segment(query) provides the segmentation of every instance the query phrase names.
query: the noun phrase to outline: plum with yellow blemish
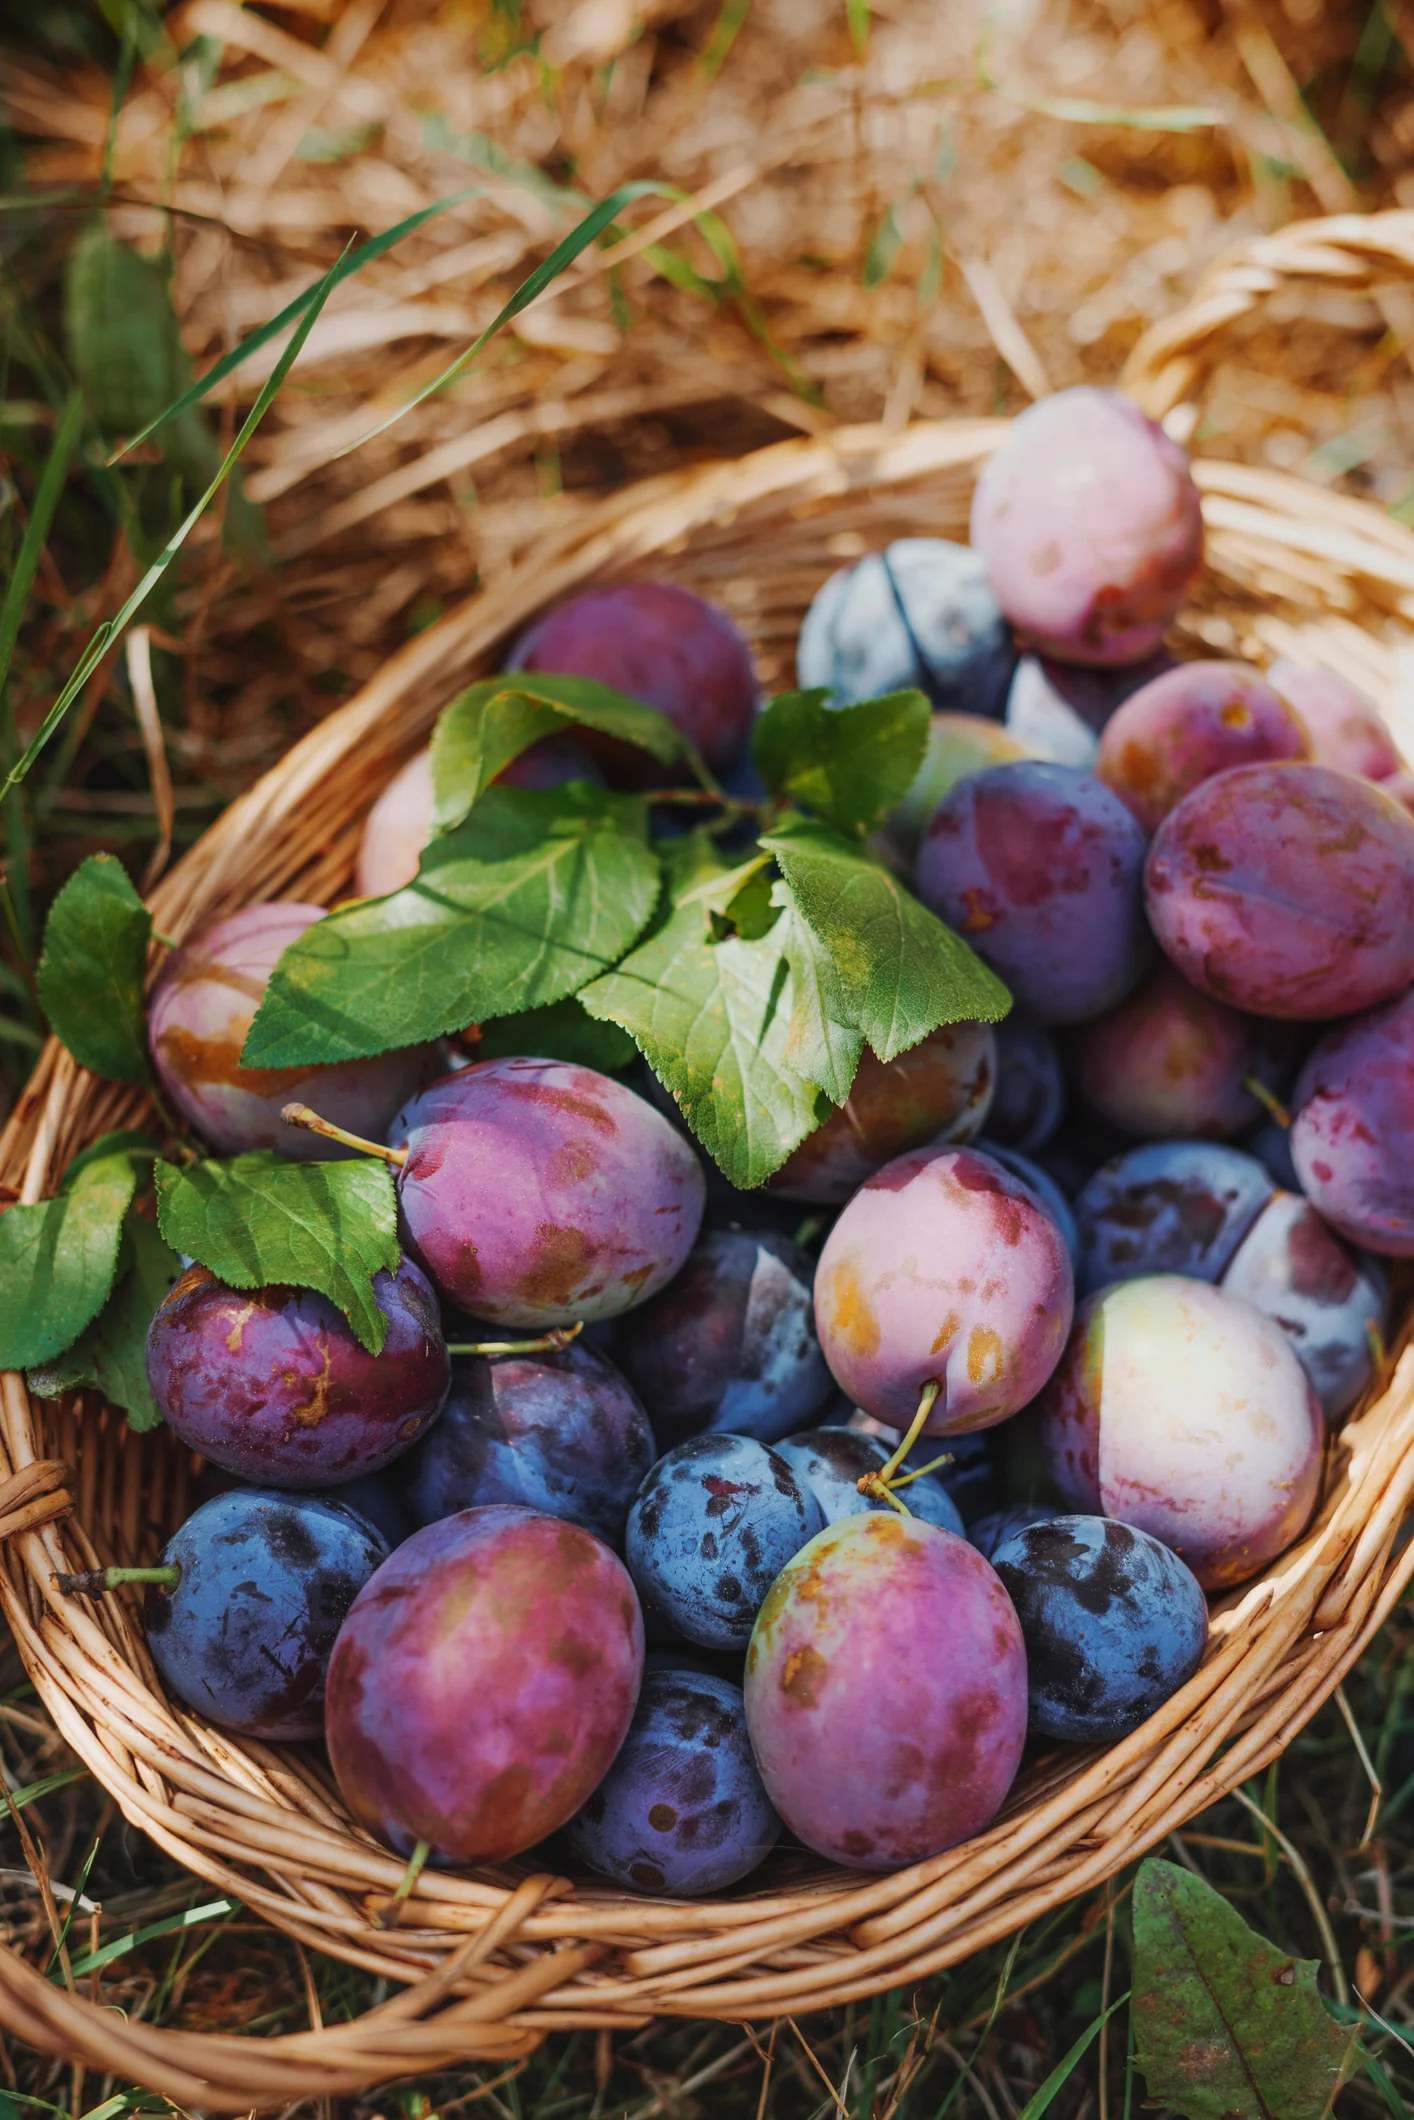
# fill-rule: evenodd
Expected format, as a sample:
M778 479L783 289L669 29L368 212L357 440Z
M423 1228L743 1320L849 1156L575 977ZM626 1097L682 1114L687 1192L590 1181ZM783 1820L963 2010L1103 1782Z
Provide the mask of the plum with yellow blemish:
M535 1330L616 1316L655 1294L681 1268L697 1237L706 1193L700 1164L690 1144L660 1113L624 1085L585 1066L539 1058L512 1058L478 1064L437 1080L406 1104L389 1131L404 1239L442 1293L476 1318Z
M416 1532L377 1571L356 1598L335 1644L327 1679L325 1729L333 1772L353 1816L403 1855L425 1843L434 1860L465 1864L506 1860L541 1840L571 1818L602 1780L627 1734L643 1674L643 1623L631 1580L611 1550L580 1526L520 1507L494 1506L463 1511Z
M1050 1474L1070 1510L1112 1516L1157 1538L1182 1557L1205 1590L1220 1589L1247 1580L1287 1548L1305 1527L1317 1499L1325 1426L1316 1393L1280 1325L1252 1305L1205 1283L1175 1275L1156 1275L1110 1286L1083 1304L1063 1360L1041 1401L1042 1436Z
M1072 1078L1085 1104L1106 1123L1139 1138L1191 1137L1226 1138L1258 1123L1283 1085L1292 1048L1288 1027L1243 1014L1193 987L1162 959L1139 987L1113 1010L1072 1032L1068 1047Z
M890 1871L928 1858L984 1829L1004 1801L1021 1758L1027 1723L1027 1671L1020 1626L1000 1579L976 1549L946 1529L889 1511L847 1517L818 1533L779 1574L760 1612L748 1649L744 1690L748 1731L766 1792L789 1828L813 1851L852 1868Z
M383 1351L375 1357L361 1345L345 1317L328 1299L313 1290L279 1286L243 1291L230 1288L198 1264L183 1274L157 1311L147 1334L147 1373L154 1401L180 1440L224 1470L265 1486L312 1491L374 1473L412 1446L437 1416L448 1391L450 1364L433 1291L417 1266L404 1256L395 1274L379 1271L372 1290L388 1324Z
M1049 1377L1065 1344L1073 1310L1073 1272L1066 1239L1034 1189L982 1150L946 1147L921 1150L895 1159L862 1186L837 1219L816 1268L816 1328L831 1372L854 1404L897 1430L911 1424L925 1386L936 1379L940 1386L924 1432L938 1434L987 1427L1005 1419L1030 1401Z
M330 1120L356 1133L382 1140L389 1120L432 1070L431 1048L419 1045L337 1065L275 1069L242 1067L240 1054L273 970L285 950L325 914L320 906L277 901L250 907L195 934L169 955L154 988L149 1010L149 1044L156 1078L175 1111L213 1148L228 1155L267 1148L296 1159L328 1159L352 1152L331 1141L281 1124L281 1109L291 1100L308 1099Z
M1149 834L1194 787L1221 771L1254 762L1304 759L1310 755L1309 735L1300 717L1254 669L1239 662L1185 662L1152 680L1126 699L1104 729L1095 766L1096 776L1113 790Z

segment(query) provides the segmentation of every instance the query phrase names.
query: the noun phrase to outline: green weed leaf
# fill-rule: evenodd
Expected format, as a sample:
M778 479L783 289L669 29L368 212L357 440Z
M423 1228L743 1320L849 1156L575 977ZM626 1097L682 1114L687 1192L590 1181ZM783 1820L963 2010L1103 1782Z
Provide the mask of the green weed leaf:
M1292 1958L1252 1931L1216 1889L1179 1866L1151 1857L1140 1867L1134 1891L1134 2018L1138 2061L1152 2099L1193 2120L1321 2120L1340 2078L1350 2038L1328 2015L1316 1984L1317 1962Z
M552 790L489 789L465 824L430 843L415 883L385 899L352 906L315 924L281 957L247 1038L242 1057L245 1066L281 1067L367 1056L564 998L608 969L637 938L654 910L660 887L659 863L647 844L642 800L578 783Z
M611 1074L626 1068L638 1053L633 1041L616 1023L591 1019L576 998L572 997L545 1006L485 1022L475 1052L479 1061L526 1055L568 1061Z
M375 1355L382 1351L388 1324L372 1293L372 1277L378 1270L395 1271L399 1258L394 1180L382 1161L291 1162L267 1151L223 1161L199 1162L183 1170L160 1161L156 1167L158 1217L162 1236L173 1248L197 1260L228 1285L245 1290L281 1283L321 1291L346 1315L362 1345Z
M670 721L655 709L586 678L535 673L512 673L470 686L440 716L432 741L435 828L443 832L461 823L498 774L535 741L578 723L645 750L667 767L688 754L689 746Z
M925 695L912 689L841 707L829 707L827 689L787 693L772 700L757 718L752 738L752 757L767 786L776 794L790 798L848 834L864 833L878 824L908 792L922 767L932 718Z
M54 1198L32 1205L14 1205L0 1215L0 1369L25 1369L52 1359L69 1349L104 1307L115 1281L125 1217L137 1187L136 1158L121 1150L86 1163L67 1187Z
M84 1386L98 1390L108 1402L126 1412L131 1429L141 1432L159 1425L162 1417L151 1396L146 1372L146 1341L151 1320L182 1271L181 1261L152 1222L132 1214L125 1230L114 1289L100 1314L67 1352L29 1372L29 1384L40 1396L50 1397Z
M55 898L46 925L44 951L36 973L39 993L52 1029L77 1062L98 1076L125 1082L144 1082L149 1075L145 1033L144 977L152 919L119 860L111 854L96 854L83 863Z

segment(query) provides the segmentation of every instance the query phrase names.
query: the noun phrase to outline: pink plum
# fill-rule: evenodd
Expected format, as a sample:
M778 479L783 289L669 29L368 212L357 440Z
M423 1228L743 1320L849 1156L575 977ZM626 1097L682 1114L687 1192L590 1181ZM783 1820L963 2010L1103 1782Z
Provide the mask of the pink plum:
M416 880L422 854L431 839L434 801L430 745L410 759L387 785L366 817L356 863L353 894L359 897L384 897ZM569 736L545 738L527 748L495 777L500 784L537 789L556 787L574 779L602 783L602 776L582 746Z
M1325 1219L1351 1241L1383 1255L1414 1257L1414 1164L1409 1151L1414 1135L1414 994L1409 994L1329 1031L1313 1049L1297 1081L1293 1099L1295 1116L1290 1138L1292 1156L1304 1190Z
M1310 738L1310 754L1315 762L1382 783L1400 771L1403 763L1387 726L1371 699L1346 679L1328 669L1309 669L1283 659L1274 662L1266 673L1269 685L1300 715Z
M1132 694L1118 709L1102 734L1095 770L1098 778L1115 791L1149 834L1187 793L1218 772L1257 761L1301 759L1308 755L1308 737L1301 719L1255 670L1236 662L1192 662L1178 665Z
M1070 1057L1074 1083L1089 1107L1108 1123L1140 1138L1190 1137L1227 1138L1260 1121L1263 1106L1245 1085L1250 1078L1275 1089L1288 1040L1280 1027L1241 1014L1193 988L1163 960L1138 988L1114 1009L1070 1034Z

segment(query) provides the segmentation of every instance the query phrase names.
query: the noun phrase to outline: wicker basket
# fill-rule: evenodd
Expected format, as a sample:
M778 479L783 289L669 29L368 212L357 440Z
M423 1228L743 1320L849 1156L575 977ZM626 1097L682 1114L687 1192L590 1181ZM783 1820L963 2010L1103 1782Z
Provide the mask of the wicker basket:
M160 2030L93 2006L0 1951L0 2023L23 2039L209 2111L234 2112L356 2090L395 2075L523 2055L551 2028L639 2026L661 2012L740 2021L811 2010L914 1980L965 1957L1108 1877L1277 1754L1332 1691L1403 1592L1414 1558L1396 1539L1414 1490L1414 1354L1405 1354L1384 1393L1351 1419L1331 1451L1324 1503L1312 1531L1263 1577L1221 1603L1203 1668L1163 1710L1117 1747L1053 1753L1020 1780L1002 1817L971 1842L897 1875L862 1878L797 1855L776 1857L747 1896L672 1904L508 1867L474 1876L425 1873L387 1926L403 1867L350 1821L315 1751L247 1743L192 1718L162 1693L131 1605L61 1597L55 1570L147 1559L183 1512L187 1464L165 1433L138 1439L92 1398L36 1404L18 1374L0 1377L0 1600L44 1707L126 1816L182 1863L304 1943L389 1977L393 1996L356 2023L262 2041ZM638 488L603 504L589 533L546 540L519 568L419 637L221 818L152 897L157 924L176 935L273 894L328 901L347 887L362 814L455 688L488 667L507 634L549 599L604 574L666 573L726 603L753 640L766 682L787 680L800 612L827 570L898 533L965 535L971 483L1006 424L974 421L837 432ZM1198 460L1209 540L1207 573L1177 632L1191 650L1332 660L1392 707L1401 647L1414 643L1414 537L1375 508L1262 469ZM1414 270L1414 213L1296 225L1218 267L1189 309L1139 345L1123 380L1149 410L1166 415L1194 398L1219 337L1289 275L1371 290ZM51 1043L0 1143L0 1178L34 1201L84 1142L143 1116L142 1094L94 1081Z

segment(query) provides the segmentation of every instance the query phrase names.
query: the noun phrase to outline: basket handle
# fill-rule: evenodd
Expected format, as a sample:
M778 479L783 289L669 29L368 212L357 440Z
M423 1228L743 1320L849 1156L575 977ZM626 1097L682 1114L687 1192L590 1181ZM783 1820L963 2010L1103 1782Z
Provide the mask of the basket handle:
M1365 216L1349 214L1297 222L1224 255L1204 275L1190 301L1178 313L1149 327L1129 354L1119 384L1153 418L1160 419L1198 391L1220 349L1224 333L1289 280L1314 278L1353 292L1373 293L1388 322L1409 350L1414 337L1414 298L1402 283L1414 277L1414 211L1392 210Z

